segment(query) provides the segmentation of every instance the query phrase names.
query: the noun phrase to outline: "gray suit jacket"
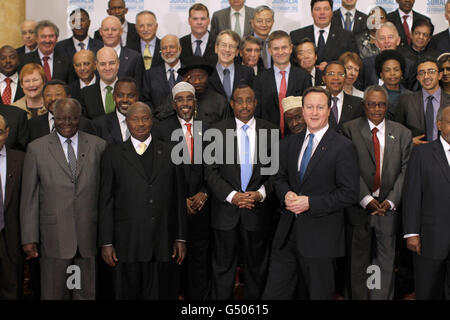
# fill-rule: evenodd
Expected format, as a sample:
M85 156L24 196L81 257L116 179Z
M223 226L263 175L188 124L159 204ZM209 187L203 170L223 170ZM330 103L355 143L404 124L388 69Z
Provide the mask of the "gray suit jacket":
M379 197L379 202L386 200L392 201L397 209L400 203L404 176L412 147L412 139L411 132L401 124L385 119L385 141L384 154L381 175L381 187ZM372 188L374 181L376 166L372 136L367 118L364 116L343 124L343 130L345 135L352 141L356 148L358 154L360 171L360 187L359 202L366 196L372 194ZM355 224L363 223L367 217L367 213L363 209L359 204L348 209L349 217L350 221Z
M211 22L211 33L215 38L222 30L229 29L234 29L234 26L231 26L230 15L232 8L228 7L215 12L214 13ZM247 6L245 6L245 17L244 24L243 37L253 33L253 30L250 21L253 17L255 13L255 9Z
M98 137L79 131L78 136L77 164L76 177L74 182L63 149L56 132L50 134L31 142L28 146L24 164L20 215L22 235L22 244L35 243L40 244L40 255L47 258L70 259L74 257L78 248L82 257L93 257L97 251L97 230L98 210L97 205L99 190L101 154L106 147L106 142Z

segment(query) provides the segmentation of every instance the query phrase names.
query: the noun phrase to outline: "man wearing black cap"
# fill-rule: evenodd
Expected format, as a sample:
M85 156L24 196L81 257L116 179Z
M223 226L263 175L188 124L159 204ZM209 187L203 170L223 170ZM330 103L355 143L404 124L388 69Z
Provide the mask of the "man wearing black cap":
M178 74L182 76L186 82L190 83L195 89L195 96L197 100L197 107L194 116L195 120L201 120L206 124L211 125L221 120L231 117L231 110L225 97L208 87L208 79L214 69L212 66L206 63L204 58L195 56L186 60L186 66L179 69ZM162 106L155 111L155 116L161 119L165 119L174 113L174 109L173 109L170 101L166 101Z

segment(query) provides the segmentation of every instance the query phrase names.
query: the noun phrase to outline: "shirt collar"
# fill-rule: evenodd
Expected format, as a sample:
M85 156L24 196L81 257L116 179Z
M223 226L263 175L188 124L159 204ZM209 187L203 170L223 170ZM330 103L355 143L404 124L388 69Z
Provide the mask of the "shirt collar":
M77 145L78 139L78 130L75 134L75 135L70 138L72 142L73 145ZM56 132L59 139L62 145L65 143L68 138L64 137L61 135L55 130L55 132Z
M130 136L131 141L135 149L137 150L141 142L142 141L140 141L136 139L132 136ZM147 149L150 144L152 140L152 138L151 133L148 138L144 141L142 142L146 144L147 147Z
M122 25L123 33L127 33L128 31L128 23L125 19L125 21Z
M74 38L76 37L72 37L75 48L78 48L79 46L78 44L81 42L85 44L85 48L83 49L87 49L88 47L89 40L89 36L87 36L84 40L80 41L76 39Z
M94 72L94 75L92 79L89 84L85 84L81 79L79 79L80 83L80 89L81 89L88 86L92 85L96 83L96 76Z
M449 152L450 150L450 144L445 141L445 139L441 136L440 135L440 140L443 146L445 152ZM1 151L0 153L1 155Z
M348 10L345 8L341 6L340 10L342 15L344 18L344 20L346 16L344 15L348 12L350 12L352 14L351 18L354 19L355 17L356 12L356 8L351 9L353 10Z
M156 35L149 43L149 47L155 47L156 45ZM147 43L148 42L143 41L145 40L140 39L141 46L145 48L145 47Z
M0 82L4 81L6 78L10 78L14 83L18 83L18 74L17 72L12 75L8 77L5 75L1 73L0 74Z
M185 121L185 120L181 118L177 115L178 120L180 123L182 127L183 128L184 128L186 123L191 124L193 127L193 116L189 121Z
M440 103L441 92L441 88L440 87L430 96L433 96L435 100L439 103ZM422 88L422 92L424 100L426 100L430 95L426 90Z
M191 32L191 42L192 44L196 44L195 40L202 40L202 44L205 43L205 45L208 41L209 37L209 33L208 31L199 39L197 39Z
M119 43L116 47L112 48L116 51L117 55L119 58L120 60L121 46L120 41Z
M230 7L230 12L233 17L234 15L235 12L239 12L240 13L240 17L243 16L245 16L245 4L239 11L235 11L234 9Z
M119 123L124 123L122 122L126 120L125 114L124 116L121 112L120 114L120 112L117 107L116 112L116 114L118 118Z
M399 10L398 8L400 16L402 24L403 22L403 16L408 15L411 19L413 16L413 10L412 10L408 13L403 12L399 7Z
M327 123L326 126L315 133L314 134L315 137L320 144L320 142L327 130L328 130L329 126ZM306 139L309 135L311 133L307 127L305 138Z
M273 65L273 67L275 74L279 74L281 70L282 71L286 71L286 74L289 74L291 66L290 62L287 67L283 70L279 69L277 66Z
M375 127L382 133L384 133L385 129L385 120L384 120L378 125L377 126L368 119L369 127L370 127L370 131L372 131Z
M225 68L224 66L223 66L218 62L216 66L216 68L222 75ZM234 72L234 63L232 63L232 64L227 67L226 67L230 72L230 74Z
M327 27L321 28L317 26L314 23L313 25L314 31L314 35L317 35L318 34L320 30L325 30L325 32L328 36L330 30L331 22Z
M174 69L175 72L178 72L178 69L181 68L181 63L179 59L178 60L177 64L173 67L170 67L166 62L164 63L165 67L166 73L169 72L170 69Z
M338 102L343 102L344 96L344 91L342 90L336 97L338 98Z
M117 76L113 83L109 85L105 83L102 79L100 79L99 84L102 91L105 91L107 86L111 86L113 89L117 80Z
M256 130L256 121L254 117L253 117L246 123L242 122L242 121L235 117L236 125L236 130L237 130L241 129L244 125L248 125L251 129Z
M45 55L38 49L38 51L37 49L41 62L42 60ZM49 56L48 54L49 60L53 60L54 50Z
M3 145L3 146L0 151L0 155L6 157L7 153L6 155L6 145Z

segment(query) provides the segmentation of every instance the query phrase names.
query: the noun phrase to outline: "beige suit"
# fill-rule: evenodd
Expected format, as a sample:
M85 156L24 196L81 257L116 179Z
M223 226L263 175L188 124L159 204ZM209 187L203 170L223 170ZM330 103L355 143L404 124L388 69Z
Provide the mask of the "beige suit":
M106 142L101 139L78 130L77 168L75 178L73 178L60 141L56 132L38 139L29 144L25 158L20 215L22 232L22 244L35 243L40 244L42 299L58 299L67 298L68 293L65 286L65 279L68 275L60 269L56 270L57 266L66 266L73 264L73 260L90 258L89 266L94 268L89 276L95 275L95 270L94 258L97 252L97 225L98 213L97 202L99 189L100 161L102 153L106 147ZM91 284L85 284L91 287L85 288L89 293L78 293L84 298L95 298L95 279ZM85 276L81 278L82 283L89 277ZM45 270L48 266L52 270Z

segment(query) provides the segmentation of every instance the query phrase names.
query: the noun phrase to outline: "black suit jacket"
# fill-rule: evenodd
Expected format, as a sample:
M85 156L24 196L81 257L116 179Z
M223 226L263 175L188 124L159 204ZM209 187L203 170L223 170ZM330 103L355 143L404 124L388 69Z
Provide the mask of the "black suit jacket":
M71 57L67 56L66 54L56 50L55 49L53 57L53 66L52 79L58 79L63 81L67 84L73 81L77 78L73 65ZM35 63L43 66L37 50L35 51L21 56L20 63L20 70L26 63Z
M80 92L80 102L82 106L83 115L89 119L93 119L97 117L105 114L105 110L104 105L102 98L100 84L96 82L96 84L82 88Z
M79 79L75 79L77 80L73 81L69 84L70 90L70 94L72 98L77 99L81 104L81 94L80 81ZM96 83L99 83L100 78L98 74L96 72Z
M391 12L387 14L387 20L393 23L396 27L401 38L401 41L400 46L408 46L406 35L403 28L403 22L400 17L399 10L399 9L396 10ZM420 19L426 19L430 21L431 22L430 18L427 17L413 10L412 9L413 17L413 23Z
M92 123L95 129L97 136L105 140L108 144L118 144L123 142L121 130L116 111L108 114L106 114L98 117L93 120Z
M115 248L118 260L122 263L143 262L155 261L160 262L168 261L172 253L174 240L186 240L186 203L182 168L173 164L171 160L171 146L153 138L146 151L151 160L148 164L151 168L151 176L147 176L142 160L135 150L130 139L120 144L108 146L102 157L101 168L101 187L99 201L99 245L112 244Z
M339 56L343 53L349 51L358 52L354 38L351 32L342 29L342 26L337 26L331 22L331 25L325 46L324 52L322 57L318 57L316 64L320 64L321 62L325 61L329 62L333 60L338 60ZM302 39L306 37L312 40L316 43L313 24L306 27L292 31L290 34L292 41L294 45L298 44Z
M280 169L273 182L275 191L283 207L286 193L290 191L309 197L309 210L295 217L293 213L285 209L281 216L274 238L273 244L274 248L282 248L289 237L290 232L295 228L297 248L302 256L310 258L329 258L343 256L345 244L344 233L344 209L358 201L359 187L359 168L356 150L350 140L332 130L328 129L313 153L301 184L299 180L298 162L302 146L304 142L306 131L287 137L280 142L280 155L285 155L280 158Z
M217 61L217 56L215 52L215 42L216 40L214 36L210 33L209 34L208 41L206 45L205 52L204 50L203 56L206 61L210 63L213 63ZM191 34L187 34L189 35L184 36L180 39L180 43L182 48L181 56L180 57L181 61L185 61L194 55L192 48L191 38Z
M342 107L342 111L341 115L339 119L339 123L337 123L332 111L330 112L329 121L330 128L331 128L341 134L343 133L342 125L347 122L354 119L358 118L364 115L364 111L362 102L361 98L349 95L344 92L344 98Z
M264 119L272 123L279 128L280 120L280 114L277 88L275 78L274 69L272 68L262 72L256 77L254 87L257 104L255 113L255 117ZM286 93L286 97L291 96L302 96L305 89L311 86L311 77L307 72L293 65L291 66L288 78L288 84Z
M151 68L155 67L164 63L164 60L162 59L160 51L161 51L160 46L160 39L156 37L156 42L154 52L153 52ZM136 51L142 55L142 51L141 47L140 38L138 41L126 46L127 47Z
M425 121L424 119L425 115L424 111L423 96L422 90L411 93L404 94L400 96L396 113L394 115L394 120L402 124L411 130L413 137L419 136L426 133ZM450 95L446 94L441 88L440 109L450 104Z
M421 242L421 255L427 258L444 260L449 255L450 241L450 234L448 230L450 226L450 218L449 214L450 202L450 167L444 152L443 146L439 138L431 143L420 145L413 148L406 173L403 191L403 234L419 234Z
M235 88L241 84L246 84L252 87L254 79L254 70L246 66L234 62L234 66L235 70L234 79L232 86L232 93ZM211 75L208 80L209 87L213 89L225 97L227 97L221 81L218 73L216 67Z
M24 96L24 93L22 87L21 87L19 79L18 78L19 83L17 85L16 91L14 97L12 97L11 103L12 103L18 100ZM2 102L2 100L0 96L0 105Z
M443 31L433 36L432 41L431 39L430 47L434 48L442 53L450 52L450 37L449 33L448 28Z
M23 253L21 243L20 221L19 217L20 199L20 195L23 163L25 154L21 151L11 150L7 148L6 153L7 153L5 194L3 198L4 204L4 218L5 226L4 231L6 246L6 250L9 257L14 264L18 264L22 262L23 258Z
M125 47L127 47L134 50L136 50L132 48L138 47L135 45L139 43L140 39L135 27L135 24L127 22L128 25L127 38ZM99 30L96 30L94 34L94 39L103 42L103 40L99 32ZM140 51L141 50L137 51L140 52Z
M241 179L240 166L238 162L237 138L234 134L234 150L227 150L225 140L222 146L222 150L224 158L222 164L219 163L220 159L216 159L215 163L206 166L205 170L207 183L212 192L211 203L211 222L212 228L220 230L230 230L236 227L239 221L245 230L252 231L260 231L270 229L272 222L272 211L268 202L268 198L272 191L271 182L268 175L261 175L261 168L265 166L261 163L261 159L258 153L256 162L253 166L252 175L247 187L247 191L257 191L263 184L266 191L266 198L264 202L256 203L254 209L240 209L236 206L226 201L227 196L233 191L241 191ZM265 133L267 136L268 146L270 146L270 130L277 128L265 120L256 118L256 129L257 135L256 142L258 147L258 143L261 139L263 132L259 131L261 129L268 129ZM214 128L218 129L226 138L226 130L229 129L236 131L236 121L234 117L217 123ZM226 152L234 154L234 162L228 165L225 160ZM265 154L270 155L270 148Z
M50 131L48 119L48 113L32 118L28 120L28 126L30 134L30 142L43 136L48 135ZM79 130L91 134L95 134L95 130L90 120L89 120L81 116L80 122L80 126Z
M143 85L141 95L143 103L144 102L150 106L154 110L159 106L163 104L169 94L171 94L171 90L167 78L166 73L165 64L161 64L145 71L143 79ZM179 74L176 79L177 83L183 80L183 79Z
M356 9L355 16L353 21L353 25L352 30L353 35L359 34L367 28L367 15ZM333 15L331 23L342 30L344 30L342 17L340 8L338 9L333 12Z
M23 110L17 107L8 105L4 105L0 103L0 114L5 117L8 123L10 129L8 137L6 141L6 147L23 151L25 151L29 140L29 131L27 121L27 113Z
M122 47L119 58L120 63L119 68L118 74L118 78L125 76L129 76L135 79L139 88L140 88L142 84L142 80L145 69L144 63L141 54L133 50L126 47Z
M17 48L16 47L16 52L21 56L25 54L25 45L22 46Z
M63 40L59 41L56 45L55 50L57 50L71 59L72 59L76 52L77 52L73 42L73 37ZM99 50L103 47L103 43L100 41L89 37L88 46L88 47L84 49L90 50L96 54L98 50Z

